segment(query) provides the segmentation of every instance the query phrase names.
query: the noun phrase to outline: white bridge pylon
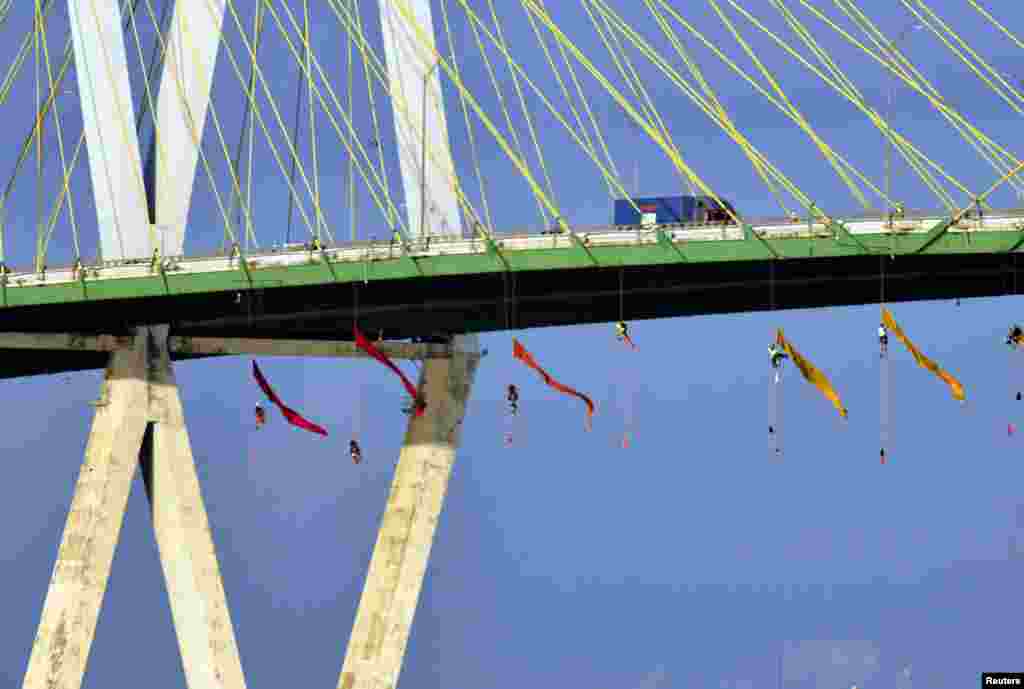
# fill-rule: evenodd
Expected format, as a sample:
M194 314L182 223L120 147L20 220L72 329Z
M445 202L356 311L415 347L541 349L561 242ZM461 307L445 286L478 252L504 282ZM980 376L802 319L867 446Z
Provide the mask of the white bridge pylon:
M227 603L185 424L183 411L167 349L167 326L141 329L111 355L90 435L23 685L25 689L80 689L136 467L141 465L187 683L190 689L243 689L245 684Z
M455 337L452 359L425 361L418 386L428 405L424 416L410 420L373 554L338 683L338 689L394 689L397 685L430 554L461 435L463 421L480 353L477 335ZM462 236L462 223L453 183L455 179L436 58L435 31L429 0L379 0L391 92L394 99L404 99L411 107L393 107L407 210L414 240L435 235ZM427 149L435 165L427 165ZM420 112L421 122L409 121ZM412 27L406 17L413 18L417 25Z
M245 689L245 681L168 351L207 348L218 353L353 355L351 347L294 341L208 341L168 337L168 325L140 327L133 337L13 334L0 335L0 347L110 351L110 362L24 680L24 689L80 689L136 465L142 466L188 689ZM103 260L113 261L182 254L188 214L224 19L225 0L176 0L156 109L152 195L147 194L130 86L119 2L68 0L76 69ZM410 420L338 684L341 689L395 689L459 441L467 402L480 356L477 337L459 335L442 355L425 350L419 392L427 403L425 414ZM391 90L413 107L395 109L395 125L412 236L462 234L462 224L454 188L455 179L433 42L434 29L429 0L380 0ZM422 111L420 122L399 113ZM419 32L405 20L414 16ZM397 342L394 351L409 353Z

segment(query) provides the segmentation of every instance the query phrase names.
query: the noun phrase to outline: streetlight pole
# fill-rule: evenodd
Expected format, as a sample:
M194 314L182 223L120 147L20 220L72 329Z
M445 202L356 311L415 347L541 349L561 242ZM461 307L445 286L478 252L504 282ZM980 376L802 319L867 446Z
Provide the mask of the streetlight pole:
M426 139L427 117L427 92L429 80L433 73L440 63L439 58L424 75L423 90L422 115L421 148L421 222L419 230L421 238L425 233L426 209L426 181L427 177L426 158Z
M894 112L894 94L896 82L896 78L893 74L888 88L887 110L885 164L885 185L886 207L886 217L891 218L892 210L890 206L892 179L893 138L891 125ZM906 37L910 31L916 31L925 27L920 23L914 22L903 28L897 36L895 40L889 41L889 47L890 53L895 64L896 45Z

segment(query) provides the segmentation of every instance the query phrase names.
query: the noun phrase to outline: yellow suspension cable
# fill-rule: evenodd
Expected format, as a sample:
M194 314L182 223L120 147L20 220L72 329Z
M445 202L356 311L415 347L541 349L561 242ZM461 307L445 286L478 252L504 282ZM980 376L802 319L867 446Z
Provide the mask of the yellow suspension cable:
M475 22L471 22L470 27L490 80L493 87L517 152L522 161L529 167L529 162L526 156L517 131L506 103L502 89L498 81L486 49L482 41L479 28ZM547 226L547 216L544 204L538 198L538 208L540 212L542 225ZM557 210L552 213L554 217L561 216Z
M852 0L834 0L840 9L863 31L894 70L903 70L908 79L915 79L940 101L944 98L938 90L891 41L886 38L863 12L858 8ZM992 147L990 142L973 136L961 123L944 112L938 112L952 125L962 139L966 142L1001 175L1012 168L1012 162L1007 162L999 152Z
M255 127L253 123L254 116L250 116L248 124L248 146L247 157L245 213L247 234L246 235L246 242L252 242L253 246L258 246L256 234L255 222L252 211L253 172L255 137ZM264 18L264 11L262 1L257 6L254 21L253 41L256 51L263 32ZM249 81L246 87L247 104L255 101L255 67L251 64ZM253 62L259 56L254 49Z
M348 114L341 106L338 97L314 53L311 61L334 107L340 114L349 133L349 139L345 138L332 112L314 81L314 90L329 121L346 149L353 155L353 144L366 162L366 167L358 163L358 169L363 177L372 196L384 213L384 202L377 191L382 184ZM294 45L285 30L277 11L270 5L270 11L278 25L287 45L294 55L298 54ZM285 3L283 10L293 27L298 26L294 15ZM409 230L402 215L391 205L394 215L409 234ZM405 99L395 98L395 94L391 94L393 103L401 107ZM385 77L380 77L386 92L391 93ZM334 4L337 17L342 17ZM459 194L458 185L452 186ZM408 118L408 111L405 107L404 114ZM371 178L377 186L370 183ZM357 41L362 39L357 34ZM390 204L390 196L386 200Z
M520 0L536 15L554 37L567 48L575 58L602 86L626 112L666 154L676 167L685 172L706 195L712 197L720 207L724 209L737 224L741 224L739 218L727 208L718 196L704 181L668 144L657 130L648 124L624 97L577 47L571 42L552 20L546 11L533 0ZM467 0L460 0L463 4Z
M37 137L41 135L39 124L40 119L38 115L34 117L32 127L28 135L24 138L11 175L0 199L0 263L6 260L4 245L6 217L5 208L23 164L30 154L31 148ZM0 89L0 104L4 103L11 90L14 80L21 70L32 48L33 32L28 32L23 40L15 61L11 66ZM61 86L74 56L72 49L72 39L70 35L65 42L64 59L57 76L55 86L51 89L43 106L44 116L55 101L57 91ZM44 10L44 18L47 18L54 3L47 0ZM80 149L85 139L84 129L80 136L78 147ZM128 6L129 0L122 0L122 12Z
M473 125L469 116L469 110L464 96L460 90L459 101L463 115L475 173L478 183L484 214L486 230L485 235L493 236L495 229L488 199L485 181L482 172L476 146L476 137ZM451 30L446 0L441 0L441 5L444 28L451 52L450 56L452 67L456 74L461 74L456 54L454 40Z
M642 108L647 119L655 125L662 134L665 140L673 149L677 155L682 155L678 147L672 139L671 134L636 70L625 49L613 31L608 18L602 14L602 18L608 31L608 39L605 39L604 33L597 24L589 3L585 0L583 4L602 41L611 55L614 63ZM688 187L691 195L696 194L693 185L684 175L679 175Z
M931 18L931 22L925 21L917 11L905 0L900 1L935 33L946 46L951 51L963 62L994 92L1001 98L1018 114L1024 114L1024 110L976 67L967 57L940 34L935 25L941 28L965 51L1015 97L1019 100L1024 101L1024 96L1011 85L979 55L969 45L922 0L916 0L918 6Z
M346 8L346 12L354 13L353 30L362 40L357 43L363 63L364 73L367 89L371 118L378 156L382 186L383 195L386 201L385 205L388 210L385 214L389 230L394 232L395 226L395 220L391 209L395 207L391 197L390 186L385 159L377 109L375 92L370 75L370 63L362 20L359 0L354 0L351 10ZM352 38L354 34L350 31L348 35Z
M732 0L728 0L735 9L782 48L823 81L846 98L865 114L879 130L885 133L892 130L884 119L880 116L861 99L857 98L846 89L823 73L820 69L810 63L801 55L791 48L787 42L769 29L760 21ZM929 158L908 140L897 132L893 131L892 135L895 141L899 143L897 150L904 151L903 146L926 163L948 181L967 194L972 193L936 163ZM909 156L907 162L912 166L916 165ZM945 197L942 202L946 203Z
M287 127L256 58L256 54L244 31L233 0L228 0L227 7L235 22L258 81L269 104L275 120L283 136L292 160L296 161L296 166L308 193L313 196L312 188L293 141L287 131ZM286 168L258 106L253 97L250 103L288 187L291 194L295 196L297 207L311 233L314 233L314 223L308 215L296 189L288 178ZM299 53L281 24L272 5L267 2L266 6L277 22L279 30L291 50L293 57L305 76L304 65ZM240 83L245 83L237 60L229 42L222 42L232 66ZM295 33L301 35L301 31L292 16ZM334 122L328 110L324 108L330 119ZM318 66L314 58L314 64Z
M618 179L620 175L605 138L602 134L600 126L580 82L572 61L563 45L556 42L559 53L573 83L575 92L581 103L594 133L594 138L601 147L601 151L614 179ZM525 13L538 39L546 46L547 42L543 37L532 14L524 8ZM616 195L615 185L606 180L612 198ZM544 8L544 0L538 0L540 6ZM639 212L632 200L631 204ZM590 140L589 134L586 138Z
M812 33L781 0L772 0L776 9L783 17L786 22L831 74L849 99L866 105L866 101L854 82L849 78L826 50L818 42ZM897 149L930 190L950 209L955 207L954 201L948 193L916 158L913 153L903 145L902 140L895 138L891 124L874 110L870 109L874 114L871 118L874 124Z
M518 72L525 83L529 86L557 120L600 170L606 181L636 208L635 202L631 199L618 178L610 172L609 168L590 150L588 150L585 142L577 131L573 129L566 119L554 106L544 93L534 83L506 50L505 55L509 62L510 66ZM494 38L476 15L468 6L466 0L458 0L465 10L472 21L481 25L484 33L495 43Z
M203 123L196 123L187 108L185 112L189 133L212 189L219 211L233 242L237 241L232 225L229 212L217 185L211 166L203 149L200 128ZM209 113L229 171L235 195L241 196L241 188L239 180L231 163L231 155L224 136L215 104L212 99L209 103ZM181 74L175 69L175 84L179 98L186 103L186 94ZM183 44L189 45L191 35L187 18L183 16L181 31ZM156 36L160 46L161 54L168 55L168 47L161 31L157 29ZM160 27L151 0L146 0L147 8L155 25ZM152 96L147 84L146 94L150 99L150 112L157 113L152 100ZM217 42L223 46L228 46L222 31ZM159 248L159 242L154 231L153 246ZM159 123L154 120L155 131ZM155 139L159 142L161 137L155 135ZM139 48L141 60L141 43ZM183 52L187 49L183 46Z
M309 123L310 133L309 137L311 156L313 184L314 206L316 217L316 225L314 237L318 243L321 238L321 231L327 231L332 244L334 239L330 235L327 223L323 216L321 205L319 171L317 148L315 107L312 90L313 80L312 72L310 68L310 55L312 51L311 45L309 11L309 0L303 0L303 41L306 54L306 69Z
M587 149L591 154L596 155L596 148L589 131L584 124L576 105L575 99L571 95L560 70L552 55L550 50L533 17L530 13L526 11L526 16L551 70L571 112L576 123L577 128L584 140ZM606 181L610 196L614 197L614 188ZM586 106L585 97L582 103Z
M43 138L42 134L45 123L45 117L41 113L41 81L40 77L41 63L40 57L41 47L41 20L40 1L36 0L34 4L33 24L34 46L35 106L37 113L37 127L41 134L36 139L36 223L37 229L35 270L40 273L44 268L44 260L45 220L43 216L43 177L42 173L43 161L42 144Z
M57 138L59 155L65 181L70 178L70 172L67 164L63 139L63 128L61 124L59 107L55 99L54 106L54 112L55 130ZM81 250L74 208L73 196L68 196L68 202L69 220L72 231L72 237L75 260L78 261L81 257ZM46 38L45 23L41 28L43 37L42 46L49 87L52 92L57 89L54 78L54 73ZM51 231L47 228L43 249L44 256L48 248Z
M797 124L809 137L850 190L853 195L862 205L865 209L869 209L871 205L862 192L838 162L832 151L831 147L825 143L790 99L780 85L749 44L742 36L733 23L725 14L715 0L708 0L709 4L768 82L779 97L786 105L796 118Z
M347 174L347 202L349 210L351 241L356 241L357 231L357 220L355 175L353 159L349 156ZM354 79L353 58L354 36L349 32L346 43L346 82L347 104L349 112L354 112L354 102L353 83ZM372 87L367 74L367 86L371 103L373 102ZM394 231L391 225L390 218L385 218L389 228L389 236L393 236ZM379 151L381 145L375 128L375 140ZM376 116L373 112L373 120L376 125ZM355 0L348 0L354 4ZM309 64L306 70L310 70ZM358 10L355 10L358 17ZM309 96L312 98L312 91Z
M1024 49L1024 43L1018 38L978 3L974 0L968 0L972 7L988 20L1005 35L1019 47Z
M617 29L644 53L647 58L657 67L710 118L723 129L730 138L745 151L756 158L755 167L760 165L812 213L828 221L828 217L815 207L809 197L805 194L747 140L732 124L727 115L723 121L721 114L686 82L677 71L673 68L620 16L601 0L595 0L602 3L601 11L614 19Z
M511 74L514 88L516 92L530 136L533 142L539 165L546 184L549 196L552 200L556 199L555 191L537 135L516 71L510 67L509 70ZM504 36L499 17L494 4L493 0L487 0L494 23L501 51L507 56L512 55Z
M467 101L492 136L528 183L535 196L554 217L558 215L557 209L534 178L528 167L482 109L459 75L454 72L446 60L434 49L438 64L448 75L454 85L465 94ZM395 0L396 8L413 30L422 50L427 51L430 42L405 0ZM470 17L477 21L476 16L463 0L458 0ZM560 116L555 111L556 117Z
M373 74L381 85L385 94L390 97L397 114L408 122L412 122L409 111L408 105L400 91L392 92L389 79L385 73L385 69L377 57L370 52L364 35L359 31L357 38L373 66ZM453 174L446 180L457 197L460 206L474 222L479 222L479 217L468 198L464 194L458 181L454 176L454 170L449 171ZM352 32L352 26L351 17L347 15L343 17L337 8L337 0L332 0L332 8L341 23ZM428 148L427 152L431 162L437 165L440 170L444 168L433 150ZM327 90L336 103L337 99L327 82ZM315 61L313 65L318 68L323 79L323 72ZM399 217L399 221L404 223L404 219L395 211L395 215ZM391 204L390 195L386 195L387 202Z
M645 0L646 6L686 66L720 119L727 121L730 127L735 131L735 126L728 117L727 112L717 95L704 76L696 62L685 48L681 41L664 16L651 0ZM773 180L770 172L748 146L743 146L744 153L751 162L756 172L760 177L787 217L792 217L794 214L787 204L777 185Z
M454 73L447 61L434 48L432 54L437 63L448 75L455 87L461 91L485 127L528 183L535 196L553 216L559 217L555 207L534 178L529 168L483 110L458 74ZM550 101L509 54L505 54L510 66L517 71L520 77L532 90L578 145L586 151L585 147L579 135L553 105ZM414 30L422 51L429 53L429 43L423 30L416 21L405 0L395 0L400 3L398 10ZM489 30L481 21L464 0L459 0L470 19L479 25L492 42L496 42ZM591 158L604 176L619 188L622 194L626 192L599 159Z
M820 20L845 39L898 77L912 89L926 98L933 106L944 114L957 120L974 136L990 145L993 150L997 150L1014 163L1020 162L1018 158L996 143L968 121L958 112L924 90L915 80L910 78L900 70L895 68L887 61L869 49L859 41L837 25L807 0L797 0ZM957 184L958 188L970 195L961 185ZM940 169L936 164L930 162L933 168Z
M753 88L777 108L788 118L799 124L793 113L788 110L785 105L769 92L734 61L722 52L716 44L712 42L663 0L657 0L661 6L663 11L674 19L733 71L747 82ZM884 193L855 167L839 154L833 151L833 155L852 173L873 191L884 199L888 199ZM658 64L660 58L648 54L649 59ZM674 35L674 31L668 26L665 30ZM801 205L807 205L802 200ZM665 71L670 68L661 68Z

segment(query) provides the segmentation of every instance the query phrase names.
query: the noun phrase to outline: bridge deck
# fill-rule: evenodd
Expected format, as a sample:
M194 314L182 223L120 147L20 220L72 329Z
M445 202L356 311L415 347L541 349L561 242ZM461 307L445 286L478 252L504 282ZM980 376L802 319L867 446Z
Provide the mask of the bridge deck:
M774 306L781 309L872 303L879 299L881 269L885 263L887 301L999 295L1017 292L1016 250L1024 240L1024 211L1009 211L961 222L918 253L924 238L943 219L939 215L911 217L890 225L881 217L844 221L849 237L819 224L779 222L754 225L752 234L734 226L574 229L574 235L502 235L492 247L484 240L455 238L402 247L384 242L363 242L315 252L300 250L247 253L245 261L225 256L164 258L162 271L145 261L88 267L80 277L69 268L37 273L11 273L0 290L0 331L121 333L138 324L171 322L173 334L219 337L278 337L338 340L349 336L357 302L360 327L393 340L449 332L478 332L618 320L620 272L624 287L627 320L763 310ZM104 366L104 353L3 350L0 338L0 378Z

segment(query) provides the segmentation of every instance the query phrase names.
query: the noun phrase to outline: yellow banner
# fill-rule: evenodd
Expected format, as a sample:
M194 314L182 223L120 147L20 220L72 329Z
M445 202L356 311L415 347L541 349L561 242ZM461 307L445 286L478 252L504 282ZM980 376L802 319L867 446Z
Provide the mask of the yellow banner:
M786 351L805 379L820 390L833 404L844 419L849 414L842 404L838 395L824 374L799 353L793 347L784 337L783 332L780 328L777 332L777 344Z
M965 391L960 382L930 359L923 354L908 338L896 322L887 308L882 307L882 322L889 331L905 345L919 365L935 374L949 386L955 399L965 401Z

